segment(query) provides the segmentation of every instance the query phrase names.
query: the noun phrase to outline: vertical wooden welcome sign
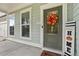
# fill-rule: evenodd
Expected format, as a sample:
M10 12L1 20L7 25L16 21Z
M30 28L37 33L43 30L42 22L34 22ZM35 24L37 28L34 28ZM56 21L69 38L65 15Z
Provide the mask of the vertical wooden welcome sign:
M76 22L72 21L74 22L70 22L66 23L65 29L65 33L64 46L64 56L74 56L75 55L74 51L75 53L75 48L76 44L75 46L76 42L75 44L76 38Z

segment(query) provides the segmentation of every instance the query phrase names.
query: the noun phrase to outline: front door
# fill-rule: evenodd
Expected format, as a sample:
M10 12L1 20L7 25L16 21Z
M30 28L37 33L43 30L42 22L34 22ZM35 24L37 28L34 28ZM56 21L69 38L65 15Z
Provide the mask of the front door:
M62 50L62 6L58 6L58 7L51 8L43 10L43 15L44 19L43 17L44 23L44 32L43 30L44 34L44 47L53 49Z

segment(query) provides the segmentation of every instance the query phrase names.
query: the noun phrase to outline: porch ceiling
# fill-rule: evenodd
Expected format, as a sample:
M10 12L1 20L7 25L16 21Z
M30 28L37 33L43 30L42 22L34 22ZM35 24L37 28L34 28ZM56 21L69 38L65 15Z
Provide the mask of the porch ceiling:
M0 11L7 13L8 13L18 10L16 9L20 9L27 6L33 4L31 3L0 3Z

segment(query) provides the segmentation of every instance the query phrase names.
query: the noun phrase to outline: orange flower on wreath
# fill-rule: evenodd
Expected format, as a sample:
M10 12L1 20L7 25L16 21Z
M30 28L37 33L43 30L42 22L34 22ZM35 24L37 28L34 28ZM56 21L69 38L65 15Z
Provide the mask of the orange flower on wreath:
M53 25L54 26L57 22L58 18L57 13L56 11L53 11L49 14L47 24L49 25Z

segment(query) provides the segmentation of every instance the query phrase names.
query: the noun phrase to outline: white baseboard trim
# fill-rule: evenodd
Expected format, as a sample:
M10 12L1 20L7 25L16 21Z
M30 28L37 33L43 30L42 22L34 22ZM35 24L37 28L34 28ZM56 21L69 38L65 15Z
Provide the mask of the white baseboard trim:
M54 49L52 49L44 47L44 48L41 49L44 50L45 50L57 53L62 55L62 51Z
M36 47L41 48L41 44L34 43L30 42L24 41L18 39L10 38L6 38L9 40L17 42L24 44L30 45Z

